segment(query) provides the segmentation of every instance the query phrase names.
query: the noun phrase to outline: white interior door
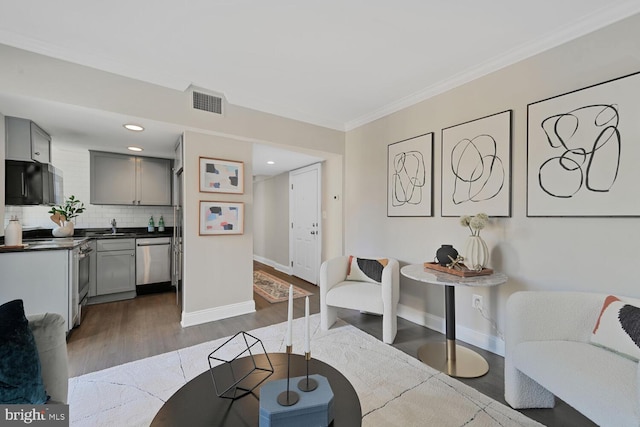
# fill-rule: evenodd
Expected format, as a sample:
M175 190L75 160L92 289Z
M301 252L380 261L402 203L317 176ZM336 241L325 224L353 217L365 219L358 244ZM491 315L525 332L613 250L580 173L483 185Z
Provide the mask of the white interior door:
M321 228L320 213L321 205L320 201L321 189L321 164L316 164L290 172L290 218L291 222L290 245L290 257L293 275L314 284L318 284L318 279L321 256Z

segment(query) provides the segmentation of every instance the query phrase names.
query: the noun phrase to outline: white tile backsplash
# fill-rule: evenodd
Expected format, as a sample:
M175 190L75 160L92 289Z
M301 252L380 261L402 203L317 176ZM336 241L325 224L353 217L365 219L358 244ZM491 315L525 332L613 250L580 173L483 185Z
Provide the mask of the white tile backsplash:
M173 208L169 206L140 206L96 205L89 204L90 196L90 158L88 150L75 147L60 146L59 144L52 144L52 164L63 172L65 199L72 195L83 202L85 206L85 211L73 220L76 228L109 228L111 219L115 218L119 227L147 227L149 217L153 215L156 228L159 219L162 214L166 227L173 226ZM50 219L49 206L5 206L4 229L13 215L18 216L23 227L36 227L53 229L54 224Z

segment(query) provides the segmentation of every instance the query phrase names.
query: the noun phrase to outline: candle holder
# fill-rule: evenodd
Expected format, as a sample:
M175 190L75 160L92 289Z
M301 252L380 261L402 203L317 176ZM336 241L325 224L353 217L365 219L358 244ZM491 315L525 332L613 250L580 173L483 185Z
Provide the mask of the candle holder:
M286 348L287 356L287 386L286 391L281 392L277 398L277 402L282 406L291 406L296 404L299 400L299 395L294 391L290 391L290 362L292 350L292 346L288 344Z
M305 378L301 379L298 383L298 389L304 392L309 392L315 390L318 386L317 381L312 378L309 378L309 362L311 358L311 352L305 352L306 373Z

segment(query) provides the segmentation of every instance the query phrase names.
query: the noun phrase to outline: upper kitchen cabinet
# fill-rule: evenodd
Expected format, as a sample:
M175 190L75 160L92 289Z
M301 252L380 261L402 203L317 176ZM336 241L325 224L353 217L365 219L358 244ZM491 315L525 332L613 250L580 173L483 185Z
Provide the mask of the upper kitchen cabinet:
M174 173L177 174L181 173L183 169L183 139L182 134L176 144L174 151Z
M90 204L165 206L171 205L171 160L167 159L133 156L106 152L90 151L90 171L91 175L90 190Z
M5 120L6 144L6 159L11 160L36 161L42 163L51 163L50 149L51 137L35 123L30 120L21 118L6 116Z

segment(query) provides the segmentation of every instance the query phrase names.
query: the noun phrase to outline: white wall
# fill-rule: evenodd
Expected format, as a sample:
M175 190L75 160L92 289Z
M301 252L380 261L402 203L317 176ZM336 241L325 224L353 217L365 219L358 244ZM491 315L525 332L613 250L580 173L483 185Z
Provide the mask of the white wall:
M52 140L52 164L63 172L65 198L73 195L84 203L86 210L73 220L76 228L100 228L109 229L111 219L115 218L119 227L146 227L150 216L153 215L156 226L162 214L166 226L173 226L173 207L153 206L146 207L134 206L90 205L90 158L88 150L76 147L65 146L63 142ZM49 206L5 206L6 214L4 218L5 227L12 215L17 215L23 227L36 227L50 229L54 228L54 224L50 219Z
M284 173L265 179L258 180L253 183L254 197L254 230L253 253L255 259L282 271L289 272L289 222L289 173Z
M342 155L330 154L322 165L322 205L321 209L322 223L322 260L329 259L344 254L344 249L343 233L344 217L343 195L344 191L344 159Z
M640 297L640 289L630 267L635 265L636 243L640 238L640 218L526 218L527 104L634 72L640 71L640 15L638 15L477 80L347 133L345 177L345 245L347 254L382 254L397 258L404 264L430 261L441 244L450 243L461 250L468 233L455 218L440 218L441 177L441 129L508 109L513 109L512 173L512 218L492 219L490 226L481 233L491 249L491 267L509 275L509 282L503 286L487 289L456 289L458 338L500 353L503 347L497 331L471 307L471 294L483 295L487 311L499 331L505 330L505 301L511 293L520 290L571 290L604 292ZM387 145L427 132L434 132L434 218L387 218L386 213ZM400 316L442 330L444 312L443 291L440 287L422 284L401 278ZM471 207L469 214L478 213Z
M252 170L252 147L250 143L192 132L185 132L183 141L184 147L183 193L184 219L183 245L184 249L183 305L182 322L183 326L187 326L251 312L255 310L253 298L253 194L251 182ZM227 159L244 162L244 194L199 193L199 156ZM199 235L199 201L228 201L244 203L244 235Z

